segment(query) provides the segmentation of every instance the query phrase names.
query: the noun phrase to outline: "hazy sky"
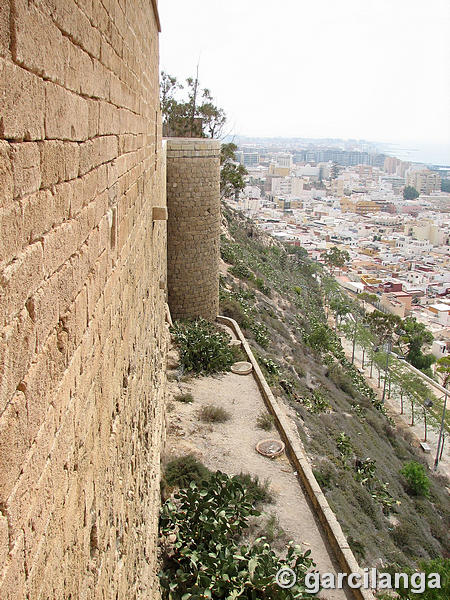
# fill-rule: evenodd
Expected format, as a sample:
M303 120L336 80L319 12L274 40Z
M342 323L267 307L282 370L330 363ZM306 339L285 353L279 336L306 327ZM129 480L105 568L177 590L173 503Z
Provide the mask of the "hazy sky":
M224 108L228 116L231 133L245 135L361 138L384 141L450 143L450 1L444 0L158 0L162 29L160 40L161 68L180 79L195 74L196 63L200 62L199 76L201 84L210 89L218 105Z

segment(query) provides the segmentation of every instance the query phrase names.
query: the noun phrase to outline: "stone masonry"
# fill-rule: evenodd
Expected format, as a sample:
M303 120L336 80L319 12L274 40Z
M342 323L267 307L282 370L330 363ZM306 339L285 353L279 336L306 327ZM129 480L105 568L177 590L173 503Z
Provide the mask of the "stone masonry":
M213 321L218 313L219 265L220 205L220 141L210 139L170 138L167 141L167 196L168 218L168 296L172 317L176 319L200 316Z
M166 225L158 82L158 19L155 0L0 0L0 599L104 599L158 598L155 573L161 443L163 428L167 331L165 323ZM205 285L201 287L200 305L214 314L205 294L215 283L206 258ZM198 212L213 232L216 208L208 204ZM212 146L204 167L217 161L217 151ZM216 183L212 178L206 184L205 199ZM197 243L200 229L191 238ZM216 260L217 246L210 248Z

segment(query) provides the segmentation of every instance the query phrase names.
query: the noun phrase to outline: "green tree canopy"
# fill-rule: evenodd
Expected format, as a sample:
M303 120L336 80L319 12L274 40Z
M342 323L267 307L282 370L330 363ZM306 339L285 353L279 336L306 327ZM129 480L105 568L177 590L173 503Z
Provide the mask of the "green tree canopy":
M442 386L446 388L450 382L450 356L445 356L437 360L436 372L440 374L442 378Z
M169 135L176 137L199 137L220 138L226 121L226 116L224 110L216 106L210 91L206 88L201 89L198 75L194 78L187 78L185 84L178 82L177 78L162 71L160 81L160 100L163 124ZM181 99L177 99L181 91L183 95Z
M382 344L392 340L394 333L401 323L401 319L396 315L384 313L378 310L376 310L366 316L365 321L375 338L379 344Z
M428 370L431 365L435 360L434 356L430 354L425 354L422 349L424 345L432 344L433 336L431 332L427 330L425 325L419 322L413 317L406 317L402 322L400 327L398 328L399 338L398 342L401 349L404 352L406 360L415 367L424 371Z
M221 151L221 167L220 184L221 198L235 196L245 188L245 176L248 174L246 169L243 165L236 163L235 153L238 147L233 143L228 143L226 144L222 144Z
M322 254L325 264L330 267L331 272L336 268L342 268L350 259L349 253L345 250L340 250L337 246L333 246Z
M404 190L403 191L403 195L404 199L409 200L414 200L419 197L419 193L414 187L410 186L405 186Z

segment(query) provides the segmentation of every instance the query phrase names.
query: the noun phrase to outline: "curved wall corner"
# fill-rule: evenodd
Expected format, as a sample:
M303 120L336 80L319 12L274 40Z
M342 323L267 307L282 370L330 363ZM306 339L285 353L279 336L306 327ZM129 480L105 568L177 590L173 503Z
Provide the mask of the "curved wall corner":
M167 238L168 300L173 319L200 317L213 321L218 313L219 304L220 204L220 142L216 140L192 138L167 138L167 199L168 217Z

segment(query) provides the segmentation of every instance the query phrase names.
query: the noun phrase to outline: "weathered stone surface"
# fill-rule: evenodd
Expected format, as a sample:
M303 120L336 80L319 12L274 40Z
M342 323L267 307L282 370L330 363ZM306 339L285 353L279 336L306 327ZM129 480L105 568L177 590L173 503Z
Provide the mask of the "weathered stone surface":
M166 279L166 224L153 221L153 206L165 210L163 162L160 136L156 141L154 115L159 115L158 80L158 34L151 3L89 0L1 0L0 7L0 599L47 598L158 598L156 553L161 448L164 432L165 361L167 340L165 291L158 284Z
M172 317L176 319L200 316L213 321L218 313L220 209L220 142L215 140L188 138L168 138L167 143L167 193L168 223L168 296Z

